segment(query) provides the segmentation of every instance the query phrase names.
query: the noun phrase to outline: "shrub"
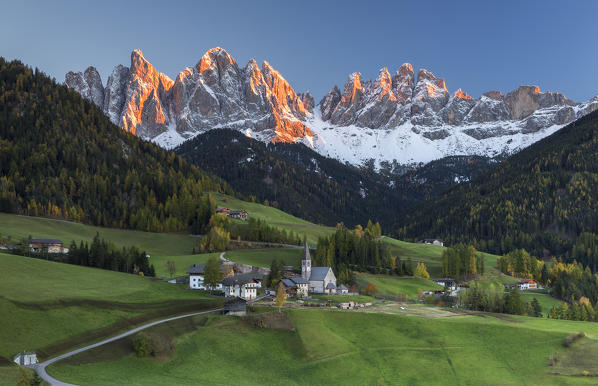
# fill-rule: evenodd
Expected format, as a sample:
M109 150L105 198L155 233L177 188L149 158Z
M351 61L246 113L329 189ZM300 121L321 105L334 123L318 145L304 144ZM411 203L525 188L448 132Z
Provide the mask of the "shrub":
M578 340L584 337L585 337L585 333L582 331L578 332L580 333L573 333L567 336L563 344L565 347L569 347Z

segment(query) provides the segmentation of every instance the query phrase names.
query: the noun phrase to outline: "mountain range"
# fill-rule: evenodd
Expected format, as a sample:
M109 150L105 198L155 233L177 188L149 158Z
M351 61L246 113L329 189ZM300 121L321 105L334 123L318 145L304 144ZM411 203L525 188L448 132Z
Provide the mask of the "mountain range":
M242 68L223 48L214 48L205 53L195 66L185 68L174 80L159 72L144 57L140 50L132 51L130 66L116 65L104 86L97 70L91 66L83 72L68 72L64 82L101 108L111 121L125 130L157 143L166 148L171 148L199 134L215 128L233 128L264 142L303 142L321 154L360 166L373 161L373 167L392 169L456 155L495 157L513 153L551 134L570 122L598 108L598 95L587 102L577 103L557 92L543 92L536 86L521 86L511 92L489 91L475 99L460 89L450 93L444 80L425 69L414 70L409 63L401 65L393 75L384 67L375 80L364 80L359 72L351 74L342 91L335 85L316 106L309 92L299 93L266 61L260 67L253 58Z

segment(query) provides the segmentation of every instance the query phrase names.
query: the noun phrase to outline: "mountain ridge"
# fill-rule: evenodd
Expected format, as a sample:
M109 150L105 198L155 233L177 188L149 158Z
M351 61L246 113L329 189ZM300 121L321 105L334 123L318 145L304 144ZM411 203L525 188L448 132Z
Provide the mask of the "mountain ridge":
M373 159L377 169L384 162L396 162L402 165L410 165L455 155L495 157L513 153L551 134L572 121L598 108L598 95L585 103L576 103L557 92L541 92L538 86L520 86L511 92L489 91L474 99L460 88L450 93L444 79L423 68L415 72L411 64L405 62L393 75L383 67L375 80L364 80L359 72L350 73L342 91L336 85L316 104L309 92L299 93L265 60L260 67L253 58L242 69L225 49L217 47L206 52L196 64L181 71L174 81L154 68L138 49L132 52L130 68L120 65L115 67L104 88L97 70L91 66L83 72L67 72L65 83L99 106L110 119L124 129L170 149L190 138L213 128L233 128L264 142L302 142L323 155L359 166Z

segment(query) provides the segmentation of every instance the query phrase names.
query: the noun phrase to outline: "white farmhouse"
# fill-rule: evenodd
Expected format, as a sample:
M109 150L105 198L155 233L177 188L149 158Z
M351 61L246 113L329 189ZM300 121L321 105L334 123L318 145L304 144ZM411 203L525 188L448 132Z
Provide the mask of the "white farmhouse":
M309 282L309 292L314 293L324 293L331 294L336 293L336 278L331 268L332 267L311 267L311 258L307 241L304 246L304 250L302 260L302 277Z
M247 300L255 299L257 296L257 289L261 287L264 275L257 273L246 273L223 279L222 283L222 287L225 297L238 297Z
M15 363L21 366L28 366L33 365L38 363L37 357L35 352L25 352L25 351L16 355L13 359L14 363Z
M186 273L189 274L189 288L192 289L206 290L208 289L204 283L205 275L205 265L201 264L192 264ZM222 290L222 284L219 283L214 289L217 290Z

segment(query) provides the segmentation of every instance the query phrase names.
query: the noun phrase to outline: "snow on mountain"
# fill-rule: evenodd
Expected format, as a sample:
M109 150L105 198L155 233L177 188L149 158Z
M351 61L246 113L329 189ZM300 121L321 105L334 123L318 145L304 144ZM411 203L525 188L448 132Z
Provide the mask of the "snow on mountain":
M392 76L386 67L381 69L375 80L364 80L360 73L351 73L342 91L335 85L317 106L309 92L297 93L278 71L266 61L260 66L252 59L242 69L224 49L217 47L206 52L195 66L186 68L173 80L153 67L138 49L132 52L130 68L120 65L115 67L104 89L98 71L92 66L83 73L68 72L65 83L102 108L112 122L133 133L167 148L173 148L190 138L214 128L233 128L261 141L302 142L324 155L357 165L372 161L378 168L386 162L410 165L454 155L479 155L492 157L517 151L554 132L568 123L598 108L598 95L586 103L575 103L559 93L543 92L536 86L522 86L504 95L498 91L488 91L476 100L460 89L450 93L444 80L425 69L419 69L416 76L412 66L405 62Z

